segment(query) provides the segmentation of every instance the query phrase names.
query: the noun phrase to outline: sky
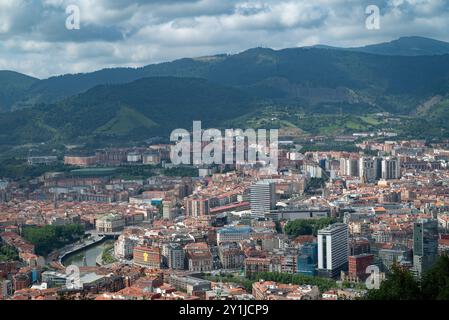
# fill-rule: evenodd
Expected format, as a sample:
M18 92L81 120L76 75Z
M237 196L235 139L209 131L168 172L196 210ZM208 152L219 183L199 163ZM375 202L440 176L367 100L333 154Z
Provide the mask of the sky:
M388 41L404 36L416 35L449 41L449 0L140 0L0 0L0 70L12 70L40 78L69 73L89 72L104 68L123 66L135 67L187 57L196 57L222 53L234 54L255 47L268 47L276 49L321 44L344 47L359 46ZM380 10L380 28L376 30L367 29L365 22L368 16L365 11L368 5L376 5ZM79 29L67 29L66 20L73 23L71 12L65 12L69 5L75 5L79 10Z

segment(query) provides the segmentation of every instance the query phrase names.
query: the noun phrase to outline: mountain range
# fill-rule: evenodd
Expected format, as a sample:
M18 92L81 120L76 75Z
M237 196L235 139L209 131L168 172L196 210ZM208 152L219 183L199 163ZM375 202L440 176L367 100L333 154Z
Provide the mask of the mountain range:
M402 37L396 40L390 42L365 46L361 47L345 48L334 47L323 45L318 45L313 47L320 48L325 48L337 50L342 50L375 54L386 55L412 56L431 55L436 55L449 54L449 43L424 37L412 36L407 37Z
M265 48L255 48L233 55L217 55L149 65L141 68L117 68L100 70L92 73L63 75L42 80L9 71L0 71L0 136L0 145L48 141L71 142L82 137L86 139L126 139L166 133L175 127L186 126L193 120L202 120L211 125L219 125L268 106L299 108L309 113L330 113L342 112L353 113L389 112L394 114L426 116L435 103L444 114L445 108L440 106L449 92L449 43L418 37L405 37L391 42L356 48L339 48L320 46L276 50Z

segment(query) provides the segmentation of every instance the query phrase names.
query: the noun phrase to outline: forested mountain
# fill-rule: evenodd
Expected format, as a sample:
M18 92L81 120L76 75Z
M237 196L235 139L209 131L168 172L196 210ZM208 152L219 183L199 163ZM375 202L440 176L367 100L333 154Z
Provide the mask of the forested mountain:
M192 59L182 59L171 62L150 65L140 68L111 68L83 74L69 74L38 81L32 77L24 81L24 75L15 74L15 77L0 74L0 81L10 90L5 92L0 91L0 111L12 108L30 107L38 103L52 103L83 92L102 84L119 84L131 82L141 78L163 76L204 78L217 83L238 87L264 99L281 99L286 103L308 102L361 100L372 103L374 95L385 93L390 96L405 95L424 99L429 95L445 91L447 87L448 71L448 57L444 54L449 52L449 43L420 37L405 37L391 42L357 48L296 48L277 51L263 48L251 49L235 55L221 55Z
M160 78L146 78L122 85L104 85L93 88L84 93L50 105L43 104L32 108L0 115L0 145L5 145L26 142L40 142L49 141L56 142L79 141L86 141L90 139L148 139L153 135L168 134L175 128L190 128L193 120L201 120L207 125L211 125L227 119L233 119L244 113L251 112L255 106L254 100L244 93L236 89L213 84L204 79L190 78L158 77Z
M3 110L24 108L17 111L0 113L0 145L41 141L69 142L82 139L123 139L165 134L174 128L189 126L192 120L202 120L208 125L219 126L228 121L249 115L266 106L294 108L310 114L365 113L386 112L403 116L422 117L439 125L449 115L447 100L449 92L449 54L443 54L447 44L430 39L411 37L362 49L298 48L278 50L255 48L233 55L220 55L191 59L184 59L138 68L123 68L107 69L85 74L67 75L40 80L11 72L0 72L0 105ZM411 54L411 51L431 54L427 55ZM434 111L439 114L436 118L432 115Z

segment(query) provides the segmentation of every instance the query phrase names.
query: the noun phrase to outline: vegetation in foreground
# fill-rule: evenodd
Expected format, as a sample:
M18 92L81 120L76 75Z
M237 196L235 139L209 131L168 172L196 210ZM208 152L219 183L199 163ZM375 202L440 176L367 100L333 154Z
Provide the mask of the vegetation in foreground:
M367 299L372 300L449 300L449 256L445 255L440 257L436 263L423 277L421 281L416 279L409 270L395 266L394 265L393 270L388 279L382 282L378 290L369 290Z

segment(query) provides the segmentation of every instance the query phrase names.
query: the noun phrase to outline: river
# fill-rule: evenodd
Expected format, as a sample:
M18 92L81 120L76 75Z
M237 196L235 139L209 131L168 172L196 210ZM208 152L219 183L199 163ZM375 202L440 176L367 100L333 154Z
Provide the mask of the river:
M72 255L70 255L66 258L63 261L64 266L74 265L82 267L83 266L96 266L96 260L98 256L102 253L105 247L109 246L114 243L114 240L107 240L102 242L88 248L80 251ZM84 257L86 262L84 264Z

